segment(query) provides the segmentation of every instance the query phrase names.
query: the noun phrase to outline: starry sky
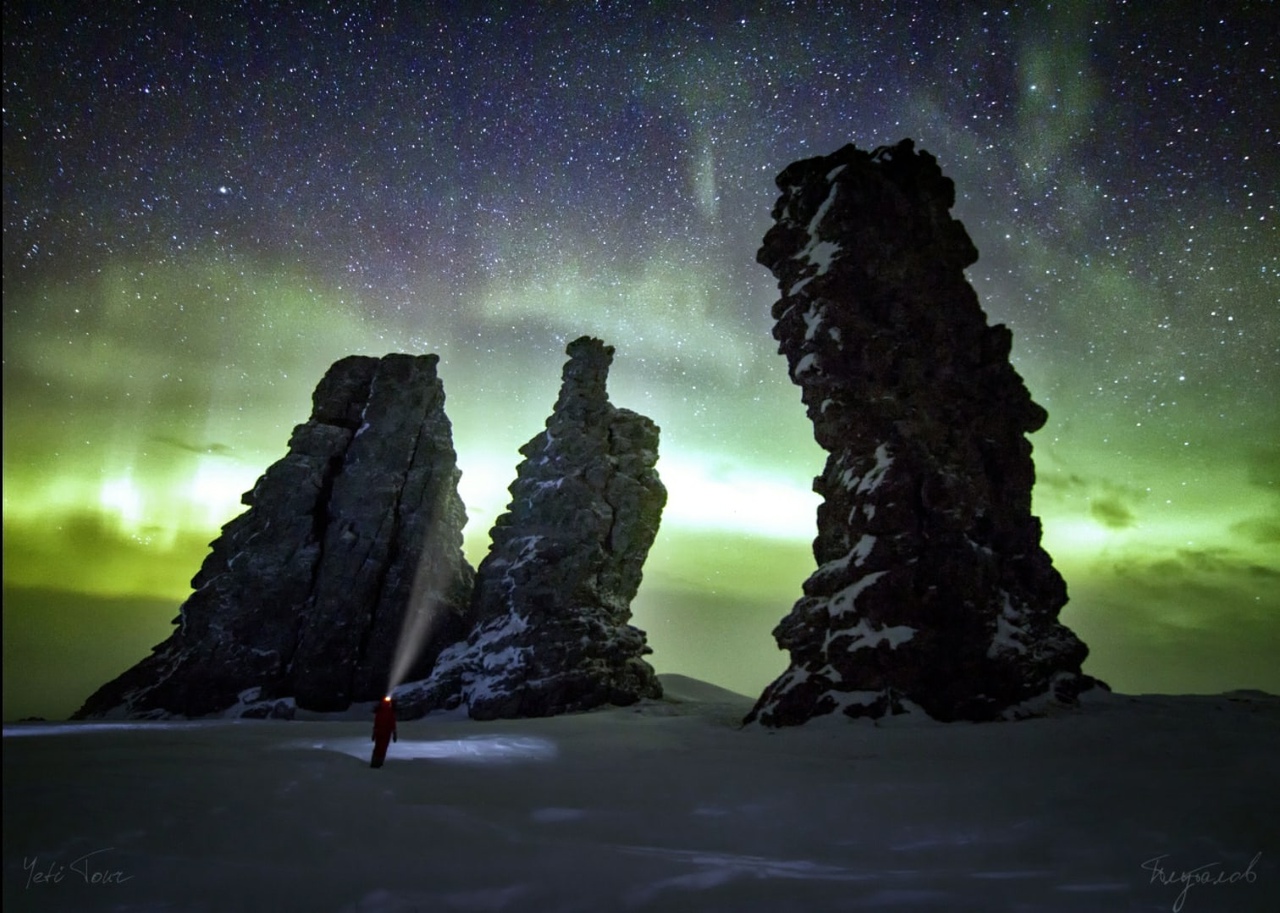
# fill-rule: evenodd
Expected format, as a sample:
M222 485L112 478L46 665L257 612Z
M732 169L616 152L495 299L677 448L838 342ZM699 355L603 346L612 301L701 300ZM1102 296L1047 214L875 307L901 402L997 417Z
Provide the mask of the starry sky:
M1280 688L1280 236L1280 40L1280 6L1271 2L807 3L10 2L5 0L3 75L3 454L4 716L62 716L164 638L212 539L309 411L311 391L329 364L350 353L438 352L468 508L467 557L479 563L524 442L539 430L555 399L566 342L588 332L616 347L610 398L659 422L668 504L634 609L658 667L755 694L787 665L769 635L812 570L816 499L809 487L824 460L770 334L774 279L754 261L784 165L853 142L866 149L912 136L958 184L956 210L982 255L967 272L990 318L1014 330L1014 363L1050 420L1033 438L1046 545L1072 594L1062 617L1092 648L1086 670L1126 692Z

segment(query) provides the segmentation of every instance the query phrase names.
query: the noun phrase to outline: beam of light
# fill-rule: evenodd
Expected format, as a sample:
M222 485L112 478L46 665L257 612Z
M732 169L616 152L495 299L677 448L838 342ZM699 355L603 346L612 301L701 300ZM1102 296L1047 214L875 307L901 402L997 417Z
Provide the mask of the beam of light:
M497 764L524 761L549 761L557 758L558 752L555 742L539 737L476 736L464 739L418 740L400 739L391 746L388 753L389 760L408 759L430 759L472 764ZM365 760L369 758L370 746L368 739L356 737L290 743L284 747L334 751Z
M428 539L424 542L405 613L391 668L386 694L391 694L397 686L403 683L432 637L453 582L452 571L446 551L452 544L446 542L442 548ZM437 503L431 510L431 517L439 517L444 509L443 500L446 493L442 490ZM429 535L436 530L429 524Z
M507 763L521 761L549 761L557 758L558 750L554 741L534 736L476 736L463 739L418 740L401 739L394 744L390 752L395 758L434 759L476 764ZM25 738L124 732L151 733L159 731L206 730L215 727L254 725L260 721L220 720L206 721L89 722L69 724L4 724L3 738ZM370 750L367 737L345 737L343 738L289 742L280 747L335 751L366 760Z

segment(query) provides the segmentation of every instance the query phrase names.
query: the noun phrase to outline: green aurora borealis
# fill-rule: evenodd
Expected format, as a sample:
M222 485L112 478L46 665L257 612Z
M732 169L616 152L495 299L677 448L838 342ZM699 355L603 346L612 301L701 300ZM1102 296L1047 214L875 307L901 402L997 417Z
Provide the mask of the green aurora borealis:
M591 332L617 348L609 389L613 403L651 416L663 428L660 470L670 498L634 609L657 666L754 694L786 666L770 635L810 572L816 498L808 486L824 460L769 333L774 282L753 260L776 194L771 178L789 162L855 141L864 148L912 135L958 183L957 209L982 255L968 273L990 318L1013 329L1015 364L1050 420L1033 438L1038 476L1034 507L1072 598L1062 617L1092 649L1085 670L1128 692L1280 688L1280 349L1276 47L1274 5L1238 3L1231 14L1173 16L1095 2L1013 14L976 4L925 25L918 4L868 4L857 21L764 2L733 16L660 5L626 16L608 4L473 17L353 4L347 12L206 12L177 3L124 16L77 3L52 13L5 2L4 154L4 716L62 716L164 638L212 539L309 411L311 391L330 363L350 353L438 352L461 469L469 560L479 563L524 442L541 428L555 398L567 340Z

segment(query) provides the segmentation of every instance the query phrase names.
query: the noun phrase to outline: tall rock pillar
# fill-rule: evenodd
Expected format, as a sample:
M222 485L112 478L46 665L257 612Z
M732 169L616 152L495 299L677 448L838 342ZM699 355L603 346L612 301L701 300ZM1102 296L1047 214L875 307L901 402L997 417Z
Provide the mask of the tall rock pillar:
M98 690L77 713L76 717L206 715L244 705L249 714L277 705L332 712L385 693L393 654L417 579L420 610L432 612L428 643L414 672L424 677L442 647L466 635L473 571L461 554L465 509L457 491L459 476L435 355L378 357L352 356L334 363L316 388L310 420L294 429L287 454L267 470L243 500L249 509L226 525L191 584L195 590L182 607L177 630L144 660Z
M962 224L950 216L955 190L932 156L907 141L869 153L850 145L831 155L793 163L776 178L782 194L757 259L777 276L782 297L773 305L774 333L828 460L813 489L822 496L814 552L818 567L803 585L804 595L774 630L776 641L792 655L789 669L766 689L748 719L779 727L830 713L875 717L919 707L939 720L987 720L1026 712L1034 700L1071 700L1093 681L1080 672L1088 648L1056 619L1067 598L1065 583L1040 545L1041 525L1030 511L1034 471L1027 435L1047 420L1009 361L1012 335L1004 325L990 326L963 271L978 255Z
M610 404L605 385L614 350L597 339L582 337L569 344L559 397L544 429L523 446L508 510L493 526L491 550L478 569L472 608L477 622L467 641L444 652L430 681L409 687L397 697L404 713L412 714L463 703L475 719L545 716L662 696L654 669L641 657L651 652L643 632L628 623L647 554L656 536L667 493L656 472L659 429L649 418Z

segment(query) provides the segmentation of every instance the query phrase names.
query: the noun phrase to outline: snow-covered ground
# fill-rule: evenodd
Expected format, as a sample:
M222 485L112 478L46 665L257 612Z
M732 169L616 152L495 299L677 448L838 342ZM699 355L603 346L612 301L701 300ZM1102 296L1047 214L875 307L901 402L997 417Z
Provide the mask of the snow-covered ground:
M751 700L681 676L663 676L668 699L633 707L539 720L477 723L451 715L404 723L383 769L368 768L370 722L321 720L118 724L17 724L4 727L4 911L532 911L934 911L1280 911L1280 699L1256 693L1169 697L1087 696L1083 710L1049 719L977 725L899 718L883 724L830 719L783 731L737 727Z

